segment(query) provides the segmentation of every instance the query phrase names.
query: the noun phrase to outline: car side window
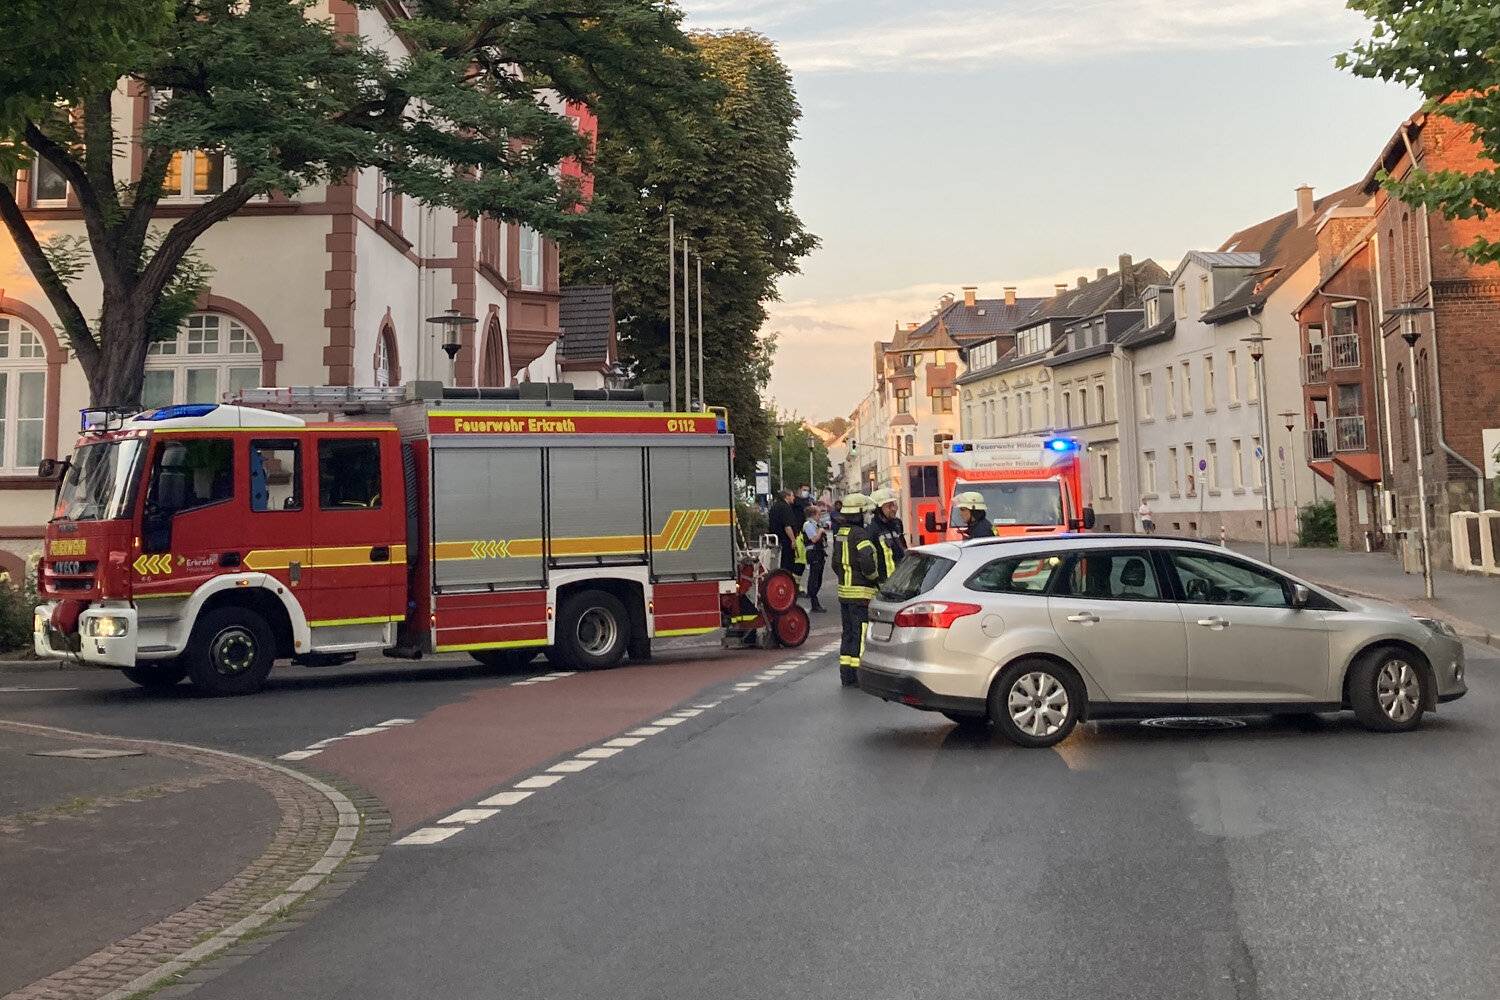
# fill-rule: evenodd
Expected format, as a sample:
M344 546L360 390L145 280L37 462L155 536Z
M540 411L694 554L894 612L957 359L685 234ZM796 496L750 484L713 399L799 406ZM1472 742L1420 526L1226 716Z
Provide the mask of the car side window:
M1090 551L1075 555L1068 568L1061 591L1070 596L1101 600L1130 600L1153 601L1162 599L1162 591L1149 551Z
M966 589L990 593L1020 593L1045 594L1063 563L1062 557L1055 555L1038 556L1005 558L990 562L973 574L965 583Z
M1264 607L1290 607L1290 602L1284 580L1278 576L1240 562L1212 554L1193 552L1173 551L1170 557L1182 589L1184 601L1188 603Z

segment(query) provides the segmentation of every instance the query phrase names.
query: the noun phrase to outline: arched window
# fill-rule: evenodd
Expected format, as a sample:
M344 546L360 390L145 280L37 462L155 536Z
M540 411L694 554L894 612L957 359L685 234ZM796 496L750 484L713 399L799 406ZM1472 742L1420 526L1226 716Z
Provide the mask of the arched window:
M378 387L385 387L391 385L391 359L387 331L383 328L377 336L376 352L374 362L374 385Z
M492 316L488 325L483 340L479 386L502 387L506 385L505 373L504 342L498 318Z
M152 343L148 349L141 403L145 409L177 403L219 402L225 394L260 385L262 372L259 343L244 325L229 316L216 313L200 313L189 316L174 336Z
M1433 409L1431 367L1427 350L1423 349L1418 355L1415 369L1417 377L1417 402L1421 426L1421 438L1420 445L1423 455L1433 452L1436 433L1434 426L1435 419Z
M46 404L46 349L40 335L28 325L15 317L0 314L0 470L32 474L43 457Z
M1396 418L1400 458L1404 462L1410 460L1411 432L1409 414L1410 401L1409 384L1403 362L1396 365L1396 392L1398 397L1404 404Z
M913 435L909 434L905 436L905 454L909 456L914 454L914 442L915 440Z

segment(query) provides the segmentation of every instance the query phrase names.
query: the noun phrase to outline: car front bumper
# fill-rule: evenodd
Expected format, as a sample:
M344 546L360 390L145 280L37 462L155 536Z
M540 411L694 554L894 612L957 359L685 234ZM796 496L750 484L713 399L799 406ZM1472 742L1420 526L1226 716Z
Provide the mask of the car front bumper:
M934 692L913 674L873 666L864 661L857 671L859 687L865 692L888 701L896 702L925 711L941 711L981 715L987 713L987 705L983 699L946 695Z

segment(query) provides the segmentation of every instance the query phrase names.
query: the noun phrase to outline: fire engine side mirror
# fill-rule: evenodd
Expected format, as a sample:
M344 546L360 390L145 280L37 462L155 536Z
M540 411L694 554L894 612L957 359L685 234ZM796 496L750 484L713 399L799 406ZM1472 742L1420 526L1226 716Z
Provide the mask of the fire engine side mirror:
M930 510L926 512L924 526L926 531L935 533L944 530L946 526L939 523L937 519L937 515L935 511Z
M40 478L45 479L51 479L55 477L60 473L62 465L57 459L50 458L46 458L39 463L37 473Z
M1087 530L1091 530L1095 527L1096 519L1095 510L1091 507L1083 507L1083 527Z

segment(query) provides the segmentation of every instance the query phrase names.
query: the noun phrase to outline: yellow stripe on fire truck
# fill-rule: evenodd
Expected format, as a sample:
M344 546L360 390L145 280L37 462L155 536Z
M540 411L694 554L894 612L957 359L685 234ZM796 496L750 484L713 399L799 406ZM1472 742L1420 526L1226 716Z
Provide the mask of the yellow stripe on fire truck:
M509 558L538 558L542 553L542 539L507 539L444 541L434 544L437 561L458 561ZM662 530L652 538L652 549L662 552L684 551L690 548L703 527L724 527L730 524L730 511L726 508L690 510L674 510L668 517ZM551 540L552 555L577 556L598 556L640 553L641 536L637 535L589 536L555 537Z

